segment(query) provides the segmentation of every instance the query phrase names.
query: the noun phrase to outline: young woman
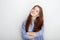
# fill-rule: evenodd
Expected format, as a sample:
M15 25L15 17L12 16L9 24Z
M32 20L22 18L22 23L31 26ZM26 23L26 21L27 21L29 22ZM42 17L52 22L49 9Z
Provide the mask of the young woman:
M43 20L43 13L42 9L39 5L35 5L31 10L29 15L27 19L23 22L22 27L22 32L21 30L22 34L22 39L25 40L43 40L43 33L44 29Z

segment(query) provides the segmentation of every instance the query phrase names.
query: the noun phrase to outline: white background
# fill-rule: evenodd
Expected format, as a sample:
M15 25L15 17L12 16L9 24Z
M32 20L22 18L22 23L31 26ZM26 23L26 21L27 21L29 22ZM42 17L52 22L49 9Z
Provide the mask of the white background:
M24 20L25 20L29 13L32 7L37 4L41 6L42 6L44 14L44 40L60 40L60 7L59 9L60 5L60 1L59 3L60 0L0 0L0 40L22 40L21 35L21 25Z

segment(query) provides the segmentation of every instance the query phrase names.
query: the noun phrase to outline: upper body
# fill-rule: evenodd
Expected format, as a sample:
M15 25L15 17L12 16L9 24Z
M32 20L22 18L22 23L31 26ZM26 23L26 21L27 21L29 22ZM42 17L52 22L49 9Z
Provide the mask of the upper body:
M31 38L32 39L30 40L38 40L36 39L41 40L43 40L43 36L44 28L44 24L39 32L34 32L36 33L36 37L35 38ZM21 30L22 34L22 39L24 40L26 40L31 39L29 38L28 37L28 36L25 30L25 26L26 22L25 20L22 25L22 32ZM31 32L32 32L34 26L34 22L33 19L31 23L28 31Z
M22 25L22 36L23 40L43 40L43 31L44 27L43 22L43 15L42 8L39 6L37 5L32 8L28 17L27 20L24 21Z

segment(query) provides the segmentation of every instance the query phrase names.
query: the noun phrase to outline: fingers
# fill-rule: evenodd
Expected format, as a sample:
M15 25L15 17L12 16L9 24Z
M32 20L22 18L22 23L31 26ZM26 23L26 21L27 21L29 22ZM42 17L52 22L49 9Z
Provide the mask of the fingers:
M30 37L36 37L36 33L34 32L27 32L27 35Z
M28 38L32 39L33 38L35 37L33 36L28 36Z
M36 35L36 33L34 32L27 32L28 35Z

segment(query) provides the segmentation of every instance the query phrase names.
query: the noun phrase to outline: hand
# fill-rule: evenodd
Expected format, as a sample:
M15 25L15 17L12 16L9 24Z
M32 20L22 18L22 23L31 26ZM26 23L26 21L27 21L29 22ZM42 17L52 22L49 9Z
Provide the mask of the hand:
M34 32L27 32L27 34L29 38L33 38L36 37L36 33Z
M34 36L36 36L36 33L34 32L27 32L27 35Z

